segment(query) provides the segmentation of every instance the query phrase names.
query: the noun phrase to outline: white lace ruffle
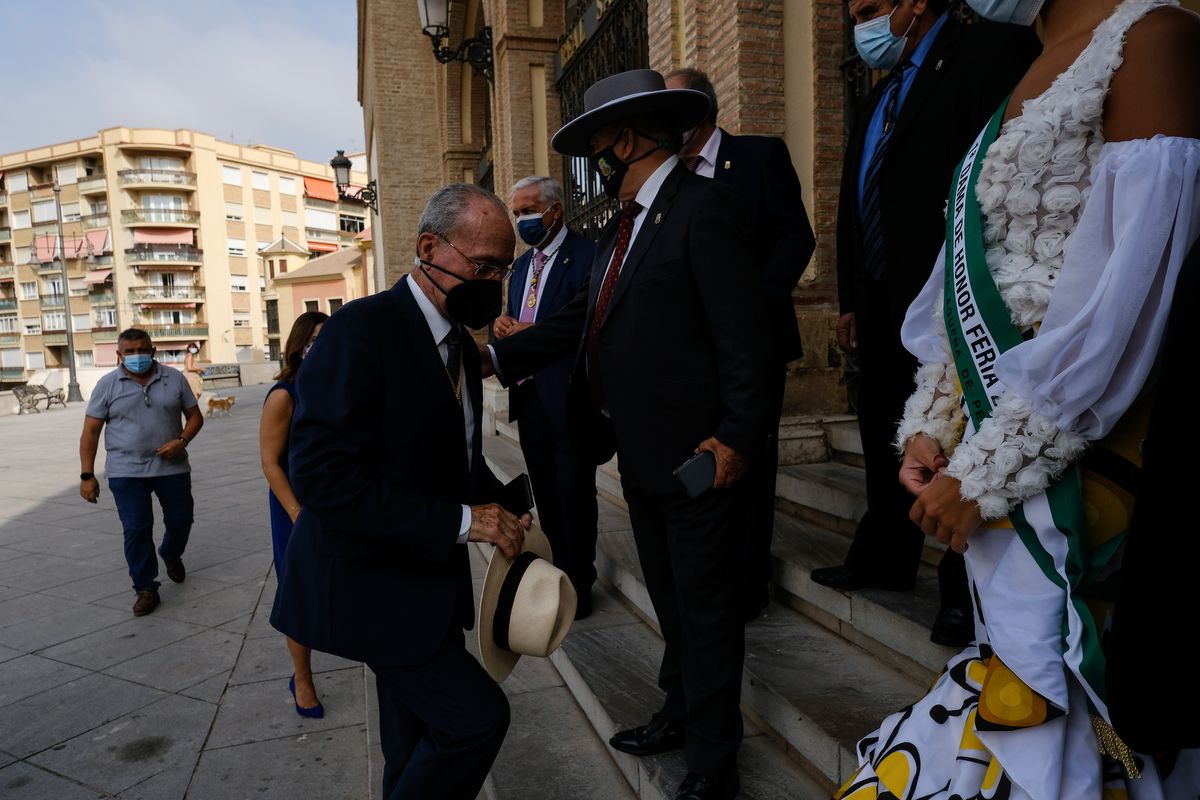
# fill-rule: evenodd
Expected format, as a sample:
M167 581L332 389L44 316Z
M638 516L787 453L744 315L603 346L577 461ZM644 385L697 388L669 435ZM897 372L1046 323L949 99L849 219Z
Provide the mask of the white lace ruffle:
M924 434L936 440L946 454L952 453L961 437L964 425L964 418L958 398L958 391L953 371L949 364L937 362L920 365L915 377L916 389L907 401L894 443L899 455L903 457L907 443L913 436Z
M977 502L985 520L1005 517L1015 505L1044 491L1052 481L1085 452L1088 442L1084 436L1059 429L1051 419L1035 411L1021 398L1008 393L1000 402L974 435L958 446L950 457L947 474L959 480L963 499Z

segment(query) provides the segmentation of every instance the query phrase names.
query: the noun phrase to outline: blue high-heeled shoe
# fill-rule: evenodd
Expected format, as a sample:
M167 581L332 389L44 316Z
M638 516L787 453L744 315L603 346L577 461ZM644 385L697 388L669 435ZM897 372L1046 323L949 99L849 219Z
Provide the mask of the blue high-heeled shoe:
M324 713L323 705L319 702L315 707L306 708L299 705L296 699L295 683L294 674L289 678L289 689L292 695L296 711L302 717L319 719L324 717Z

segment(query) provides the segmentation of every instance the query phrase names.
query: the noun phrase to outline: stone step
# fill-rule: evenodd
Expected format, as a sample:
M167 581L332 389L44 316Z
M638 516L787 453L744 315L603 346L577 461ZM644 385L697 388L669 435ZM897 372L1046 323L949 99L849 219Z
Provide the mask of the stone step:
M622 509L627 510L627 506L622 491L616 457L598 466L596 476L597 492L600 497Z
M822 527L777 511L773 542L774 580L781 601L926 684L943 666L952 651L928 641L929 629L938 610L939 599L935 569L923 565L912 593L898 593L872 589L848 594L813 583L808 574L815 568L842 564L851 540ZM630 531L624 500L615 503L610 492L620 492L614 461L597 469L600 534ZM615 547L633 547L631 538L626 544L598 548L597 569L639 608L650 609L650 602L640 581L612 561L616 557L637 558L631 549L627 554ZM489 442L485 453L503 481L523 470L520 452L510 446Z
M482 793L483 800L523 800L534 797L544 800L576 800L582 796L634 800L636 796L608 753L608 748L598 737L589 720L553 665L547 659L523 658L501 686L508 697L511 711L511 723L503 745L492 767ZM487 559L491 556L491 546L475 545L471 549L472 570L477 583L482 581ZM476 637L467 634L468 649L477 656Z
M662 639L605 590L597 588L594 615L576 624L560 649L550 657L601 739L606 741L614 732L645 723L664 698L655 681L662 648ZM759 800L815 800L831 796L832 784L815 778L798 767L760 727L746 719L744 740L738 757L741 780L740 798ZM672 797L687 771L681 751L656 756L639 758L610 749L609 753L641 800L665 800ZM579 797L599 798L607 795L589 791Z
M865 475L861 468L838 462L781 466L777 474L776 489L777 507L795 518L815 524L852 538L858 521L865 512L867 505ZM932 537L926 536L922 559L925 564L937 566L947 547Z
M496 432L498 436L519 447L519 434L516 422L509 422L504 418L497 418L495 422Z
M936 570L926 566L921 567L913 592L890 592L882 590L838 591L813 582L809 577L811 569L843 563L849 544L849 539L819 526L777 513L772 548L774 567L773 579L782 600L832 631L855 643L925 684L930 683L955 650L929 642L929 631L940 605Z
M859 468L864 468L864 463L862 443L856 417L851 416L847 419L825 421L825 432L827 444L830 451L831 460Z
M742 695L743 705L827 781L841 785L855 770L854 746L857 740L874 729L884 716L914 701L928 684L893 668L835 633L779 603L772 603L764 615L746 627L746 651ZM605 555L597 561L598 572L628 601L643 619L656 628L654 614L642 579L631 532L602 532L598 549Z

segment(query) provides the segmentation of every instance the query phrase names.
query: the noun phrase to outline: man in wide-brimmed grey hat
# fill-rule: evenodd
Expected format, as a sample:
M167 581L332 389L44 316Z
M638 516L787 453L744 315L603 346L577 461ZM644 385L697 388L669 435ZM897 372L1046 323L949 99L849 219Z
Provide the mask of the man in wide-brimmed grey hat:
M601 80L585 93L585 112L556 133L552 145L563 154L589 157L606 193L624 205L600 234L588 288L560 313L492 346L492 360L502 378L510 383L571 352L577 358L569 391L581 394L588 418L567 421L599 464L618 452L622 482L646 583L666 644L658 681L667 696L648 724L616 734L609 743L623 752L646 756L684 746L689 773L675 797L690 800L734 797L738 787L736 757L743 730L739 706L744 640L739 591L744 473L766 444L769 412L769 351L750 234L731 188L692 174L676 157L681 133L705 117L710 103L700 91L666 89L659 73L638 69ZM690 498L672 472L700 450L713 454L716 472L710 489Z

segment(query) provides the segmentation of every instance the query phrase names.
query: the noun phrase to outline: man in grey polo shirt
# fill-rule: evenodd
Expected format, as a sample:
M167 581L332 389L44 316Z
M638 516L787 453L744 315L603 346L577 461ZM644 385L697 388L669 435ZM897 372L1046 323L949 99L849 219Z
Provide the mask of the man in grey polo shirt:
M100 435L106 423L106 474L124 530L124 550L136 597L133 607L134 616L148 615L160 604L157 559L154 551L152 494L157 496L163 511L165 530L159 551L171 581L182 582L186 576L182 558L193 520L193 504L187 446L204 424L196 398L180 371L155 363L152 339L144 330L133 328L121 332L117 344L119 367L99 380L88 405L80 443L81 475L80 495L87 501L96 504L100 489L93 471Z

